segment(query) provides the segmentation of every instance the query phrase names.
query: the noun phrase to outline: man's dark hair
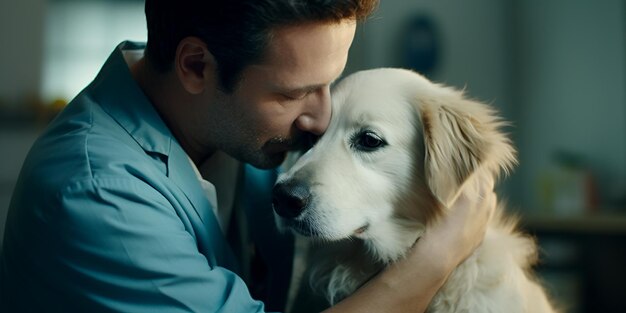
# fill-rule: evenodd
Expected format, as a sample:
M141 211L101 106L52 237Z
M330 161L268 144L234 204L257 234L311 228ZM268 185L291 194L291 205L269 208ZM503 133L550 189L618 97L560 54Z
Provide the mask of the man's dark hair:
M171 69L179 42L186 37L195 36L203 40L217 62L218 74L222 88L229 92L233 90L240 78L240 74L245 67L259 61L271 36L271 31L277 27L307 22L339 22L346 19L363 20L378 6L378 0L146 0L145 8L148 30L146 57L149 63L158 70L163 72Z

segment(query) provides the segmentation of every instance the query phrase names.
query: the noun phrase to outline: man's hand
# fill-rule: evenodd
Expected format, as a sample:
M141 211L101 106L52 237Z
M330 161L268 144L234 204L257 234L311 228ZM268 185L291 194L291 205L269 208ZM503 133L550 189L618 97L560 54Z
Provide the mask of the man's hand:
M468 257L481 243L485 235L488 223L493 215L496 207L496 196L493 190L494 186L493 178L481 182L478 188L464 188L458 198L439 220L429 227L424 235L420 240L426 250L430 250L429 258L444 267L439 269L449 273ZM414 257L425 257L421 254Z

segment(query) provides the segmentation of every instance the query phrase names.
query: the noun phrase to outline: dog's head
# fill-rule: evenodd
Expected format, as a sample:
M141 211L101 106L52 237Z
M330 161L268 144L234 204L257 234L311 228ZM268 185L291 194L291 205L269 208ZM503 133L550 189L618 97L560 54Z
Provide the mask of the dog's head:
M461 92L432 83L418 74L407 70L395 69L377 69L356 73L342 80L333 90L333 114L329 128L314 147L307 152L288 170L280 176L274 188L273 202L279 223L303 234L333 240L354 236L368 240L377 234L397 232L398 224L404 220L425 224L443 207L449 206L458 195L461 186L474 174L498 176L502 170L507 170L515 163L515 152L505 135L500 130L503 123L488 106L465 98Z

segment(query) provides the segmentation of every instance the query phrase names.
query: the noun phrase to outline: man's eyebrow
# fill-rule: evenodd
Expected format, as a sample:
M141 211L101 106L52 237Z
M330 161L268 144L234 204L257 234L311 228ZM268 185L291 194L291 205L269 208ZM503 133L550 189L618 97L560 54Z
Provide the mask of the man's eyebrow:
M340 76L336 78L332 81L328 83L324 83L311 85L300 87L278 87L284 92L291 92L295 93L306 92L310 92L326 86L331 86L338 80L341 75Z
M312 85L301 87L290 88L285 91L291 92L295 92L297 93L304 92L310 92L326 86L328 84L314 84L316 85Z
M285 85L281 86L279 85L274 87L279 91L277 92L299 93L306 92L310 92L323 87L327 86L331 86L339 80L343 75L345 71L345 67L344 67L339 74L333 80L328 83L322 83L299 87L300 86L287 86Z
M274 86L276 92L287 95L293 95L312 92L316 90L325 86L325 84L314 84L316 85L298 86Z

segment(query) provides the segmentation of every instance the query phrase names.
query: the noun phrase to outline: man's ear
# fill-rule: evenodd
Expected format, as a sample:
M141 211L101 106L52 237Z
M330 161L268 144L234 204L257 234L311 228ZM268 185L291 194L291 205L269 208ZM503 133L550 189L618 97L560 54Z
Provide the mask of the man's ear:
M214 57L207 48L205 43L200 39L196 37L186 37L180 41L177 47L175 61L175 67L176 73L182 85L186 91L192 94L200 94L211 84L215 84L215 79L217 67Z
M474 173L479 170L483 170L496 179L502 170L508 172L516 162L516 153L509 140L500 128L505 124L490 107L481 103L464 99L461 94L455 92L447 98L440 98L422 99L418 106L418 110L422 119L425 152L424 157L424 164L425 178L430 189L442 204L449 206L457 197L464 182Z

